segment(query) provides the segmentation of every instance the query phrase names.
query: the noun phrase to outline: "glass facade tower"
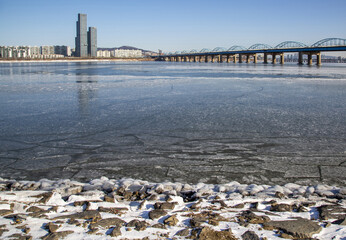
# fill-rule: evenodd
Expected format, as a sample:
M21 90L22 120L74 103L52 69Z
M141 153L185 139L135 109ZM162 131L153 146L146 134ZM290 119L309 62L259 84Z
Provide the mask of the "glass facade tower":
M88 56L93 57L97 57L97 29L94 27L89 27L88 36Z
M78 57L87 57L88 55L87 33L87 15L85 14L80 14L79 12L78 16L77 27L77 35L75 39L75 50L76 54L74 54Z

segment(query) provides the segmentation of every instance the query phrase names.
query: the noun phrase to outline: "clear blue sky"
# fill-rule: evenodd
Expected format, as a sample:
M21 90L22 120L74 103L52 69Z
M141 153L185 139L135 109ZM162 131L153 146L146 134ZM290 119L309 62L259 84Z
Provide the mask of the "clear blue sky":
M0 0L0 45L68 45L74 48L74 38L76 34L76 22L78 13L86 13L88 17L88 26L98 27L98 47L118 47L124 45L128 45L155 51L159 49L167 51L185 50L220 47L229 47L233 45L241 45L248 47L255 43L265 43L274 46L286 40L300 41L309 45L324 38L333 37L346 38L346 0L212 0L96 0Z

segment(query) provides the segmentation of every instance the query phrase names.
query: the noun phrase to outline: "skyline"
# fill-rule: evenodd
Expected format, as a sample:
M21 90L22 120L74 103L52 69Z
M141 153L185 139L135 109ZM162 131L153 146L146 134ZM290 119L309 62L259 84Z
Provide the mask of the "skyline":
M9 1L0 0L0 45L66 45L74 47L75 27L75 16L79 13L84 13L88 15L88 25L98 27L98 47L116 47L128 45L148 50L178 51L196 49L222 47L229 47L233 45L242 45L246 47L256 43L264 43L274 46L286 40L298 41L310 45L319 40L330 37L346 38L346 33L346 17L343 12L346 7L346 1L339 0L323 1L274 1L270 0L256 1L197 1L193 0L185 2L179 0L172 2L166 2L154 0L144 1L135 0L123 2L117 1L100 1L96 2L79 0L71 1L64 0L56 2L37 0L32 1L16 0Z

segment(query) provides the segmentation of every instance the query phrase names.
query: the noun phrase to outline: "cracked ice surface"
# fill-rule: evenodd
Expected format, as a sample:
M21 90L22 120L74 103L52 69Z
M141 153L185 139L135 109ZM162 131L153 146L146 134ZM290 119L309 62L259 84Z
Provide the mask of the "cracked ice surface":
M94 62L90 63L61 62L57 63L0 63L0 177L36 180L42 178L68 178L84 180L105 176L112 178L130 177L153 181L165 181L223 183L234 180L247 183L258 183L281 184L288 182L296 182L301 184L322 182L345 185L346 153L346 65L325 65L320 68L291 65L277 66L267 65L145 62L133 63Z

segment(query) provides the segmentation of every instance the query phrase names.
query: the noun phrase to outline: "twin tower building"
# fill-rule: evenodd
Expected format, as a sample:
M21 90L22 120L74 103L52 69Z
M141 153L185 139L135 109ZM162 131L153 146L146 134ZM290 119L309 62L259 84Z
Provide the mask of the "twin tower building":
M89 31L87 31L87 16L88 15L79 13L78 15L77 28L77 35L75 39L75 56L78 57L97 57L97 29L94 27L89 27Z

